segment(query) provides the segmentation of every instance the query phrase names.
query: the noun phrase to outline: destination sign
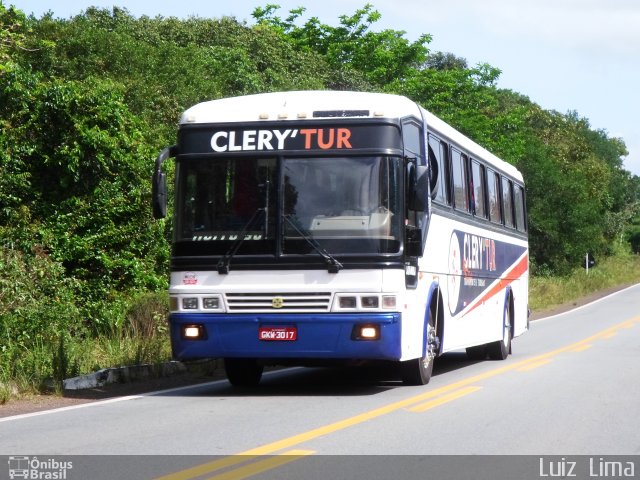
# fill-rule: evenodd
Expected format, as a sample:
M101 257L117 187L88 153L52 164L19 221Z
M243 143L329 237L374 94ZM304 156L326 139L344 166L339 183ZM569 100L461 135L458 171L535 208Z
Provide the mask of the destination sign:
M294 128L223 128L183 127L180 133L180 154L193 154L212 153L217 154L251 152L304 151L312 151L368 149L401 149L400 129L392 125L331 126L323 125Z

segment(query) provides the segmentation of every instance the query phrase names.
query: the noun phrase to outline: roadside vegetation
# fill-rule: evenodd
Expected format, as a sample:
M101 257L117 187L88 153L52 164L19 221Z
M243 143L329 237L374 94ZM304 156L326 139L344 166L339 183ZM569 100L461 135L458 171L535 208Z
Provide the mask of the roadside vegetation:
M538 275L531 277L529 286L530 304L531 311L538 315L548 313L560 307L572 307L580 300L598 292L606 292L640 283L640 255L634 254L626 249L621 249L614 254L604 258L587 271L585 267L577 267L567 275Z
M406 95L523 171L527 188L533 299L542 309L567 299L553 293L554 289L574 297L613 284L638 280L620 275L636 272L640 247L640 178L622 168L626 149L623 140L594 129L577 113L545 110L523 94L497 87L500 69L487 64L469 66L463 57L429 50L430 34L410 42L400 30L374 30L380 16L369 4L329 26L316 18L305 19L303 7L280 16L276 6L255 9L252 24L229 18L135 18L122 8L90 8L69 19L29 17L0 0L0 403L21 392L39 391L67 377L121 364L164 361L170 357L165 320L171 221L153 221L150 209L150 178L156 153L175 142L177 118L182 110L202 100L277 90L330 89L377 91ZM598 266L579 282L581 260L587 251L598 259Z

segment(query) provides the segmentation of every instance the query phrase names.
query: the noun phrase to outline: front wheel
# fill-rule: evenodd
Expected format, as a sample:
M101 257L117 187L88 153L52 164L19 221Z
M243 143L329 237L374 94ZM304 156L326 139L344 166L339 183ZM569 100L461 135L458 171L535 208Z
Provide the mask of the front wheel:
M263 371L263 366L259 364L256 359L238 358L226 358L224 362L225 372L228 380L233 386L240 387L253 387L258 385L261 379Z
M487 345L487 352L491 360L505 360L511 352L512 324L510 302L507 302L504 313L503 326L503 332L502 339Z
M433 316L430 310L429 316L429 320L427 328L427 342L426 353L424 357L401 362L400 366L402 379L405 385L424 385L428 384L432 375L434 361L437 353L438 341L434 324Z

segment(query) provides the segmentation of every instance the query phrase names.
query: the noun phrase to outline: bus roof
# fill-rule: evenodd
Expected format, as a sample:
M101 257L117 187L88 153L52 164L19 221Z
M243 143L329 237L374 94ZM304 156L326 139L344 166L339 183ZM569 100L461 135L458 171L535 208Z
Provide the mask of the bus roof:
M300 121L327 118L383 118L398 119L409 116L424 119L428 129L445 137L476 158L488 161L497 168L522 182L522 175L514 166L502 160L408 98L398 95L380 93L341 91L289 91L258 94L218 99L200 103L186 110L181 117L179 124L237 123L247 122L296 120Z
M270 120L302 120L306 119L355 117L366 118L400 118L411 115L420 118L419 108L416 103L403 96L376 93L339 91L289 91L227 98L200 103L185 111L180 120L180 124L195 123L207 123L248 122Z

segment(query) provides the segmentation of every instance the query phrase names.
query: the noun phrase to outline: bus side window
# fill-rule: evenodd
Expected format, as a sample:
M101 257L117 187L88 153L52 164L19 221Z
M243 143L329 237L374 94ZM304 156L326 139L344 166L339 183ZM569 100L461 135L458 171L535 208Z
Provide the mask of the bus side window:
M450 205L449 186L448 178L447 146L437 138L429 134L429 159L432 177L431 182L433 199L437 202L446 205Z
M418 164L424 164L423 141L422 128L413 121L410 120L403 122L402 128L403 142L406 156L414 156L418 158Z
M454 206L458 211L469 212L469 194L468 190L469 184L467 180L466 156L454 148L451 149L452 165L452 170L454 193Z
M514 185L515 199L515 203L516 227L518 231L526 232L526 222L525 203L525 199L524 188L519 185Z
M492 170L488 168L487 173L488 178L487 183L488 187L489 217L492 222L498 224L502 224L501 206L500 189L500 177Z
M515 227L513 211L513 186L511 181L504 177L502 177L502 190L504 218L504 225L511 228Z
M451 172L449 160L449 146L444 142L440 142L440 149L441 153L442 165L443 166L441 176L444 201L447 205L451 205L452 201L451 196Z
M479 217L486 218L487 214L486 210L485 177L485 167L475 160L471 160L471 183L470 187L473 201L472 206L474 210L474 214Z

